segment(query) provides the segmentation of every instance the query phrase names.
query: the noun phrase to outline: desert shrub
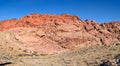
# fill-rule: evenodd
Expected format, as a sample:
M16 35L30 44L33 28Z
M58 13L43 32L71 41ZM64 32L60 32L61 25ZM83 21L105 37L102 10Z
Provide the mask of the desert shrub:
M21 48L17 49L20 50L21 50Z
M45 56L49 54L40 54L41 56Z
M23 50L23 52L27 52L27 50Z
M19 54L18 56L20 57L25 56L31 56L31 54Z
M32 54L32 56L35 55L33 56L38 56L38 54L35 50Z

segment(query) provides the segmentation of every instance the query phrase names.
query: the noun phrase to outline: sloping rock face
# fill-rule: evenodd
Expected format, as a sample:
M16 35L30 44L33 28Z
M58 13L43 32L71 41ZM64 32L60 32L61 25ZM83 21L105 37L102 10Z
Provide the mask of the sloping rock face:
M83 21L76 16L72 16L68 14L63 14L59 16L55 15L41 14L30 14L30 15L23 17L18 20L15 19L2 21L0 23L0 30L4 32L9 32L13 33L17 41L21 42L27 49L31 51L35 51L39 53L48 54L52 54L59 53L65 51L73 50L90 46L97 45L105 45L116 44L120 44L120 22L113 22L109 23L99 24L94 21L87 20Z
M23 45L18 41L16 39L13 33L7 32L0 32L0 55L6 55L10 56L17 55L21 53L25 53L23 51L27 48L23 47L25 46Z

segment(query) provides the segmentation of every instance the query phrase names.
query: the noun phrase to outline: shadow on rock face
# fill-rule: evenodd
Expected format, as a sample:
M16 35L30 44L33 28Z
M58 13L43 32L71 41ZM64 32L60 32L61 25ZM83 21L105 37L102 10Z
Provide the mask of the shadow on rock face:
M110 60L105 61L101 64L99 65L102 66L116 66L120 66L120 54L116 55L118 56L114 56L116 57L112 60L116 60L114 61L114 65L113 64L113 62L108 61Z
M4 62L6 63L1 63L0 66L3 66L8 65L13 63L11 62Z
M106 61L101 64L99 65L102 66L112 66L112 63L110 61Z
M119 66L120 66L120 55L119 53L116 57L115 55L116 64Z

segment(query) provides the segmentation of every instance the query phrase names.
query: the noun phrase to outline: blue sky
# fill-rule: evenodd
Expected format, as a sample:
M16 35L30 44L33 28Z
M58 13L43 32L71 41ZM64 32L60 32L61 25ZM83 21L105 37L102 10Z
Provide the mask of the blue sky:
M99 23L114 21L120 21L120 0L0 0L0 20L15 18L19 18L26 15L33 13L46 14L56 14L58 15L66 13L69 14L78 16L83 20L88 19L97 21Z

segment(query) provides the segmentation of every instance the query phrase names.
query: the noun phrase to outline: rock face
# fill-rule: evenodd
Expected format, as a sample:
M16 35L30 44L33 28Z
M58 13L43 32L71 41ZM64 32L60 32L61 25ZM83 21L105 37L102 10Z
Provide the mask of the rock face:
M45 54L51 54L60 53L60 52L72 50L81 48L96 45L105 45L116 44L120 44L120 22L113 22L109 23L99 24L94 21L87 20L83 21L76 16L72 16L68 14L63 14L59 16L55 15L41 14L30 14L30 15L23 17L18 20L17 19L5 20L0 22L0 31L4 32L8 32L13 33L17 41L21 42L21 44L25 46L28 50L33 51L34 51Z

